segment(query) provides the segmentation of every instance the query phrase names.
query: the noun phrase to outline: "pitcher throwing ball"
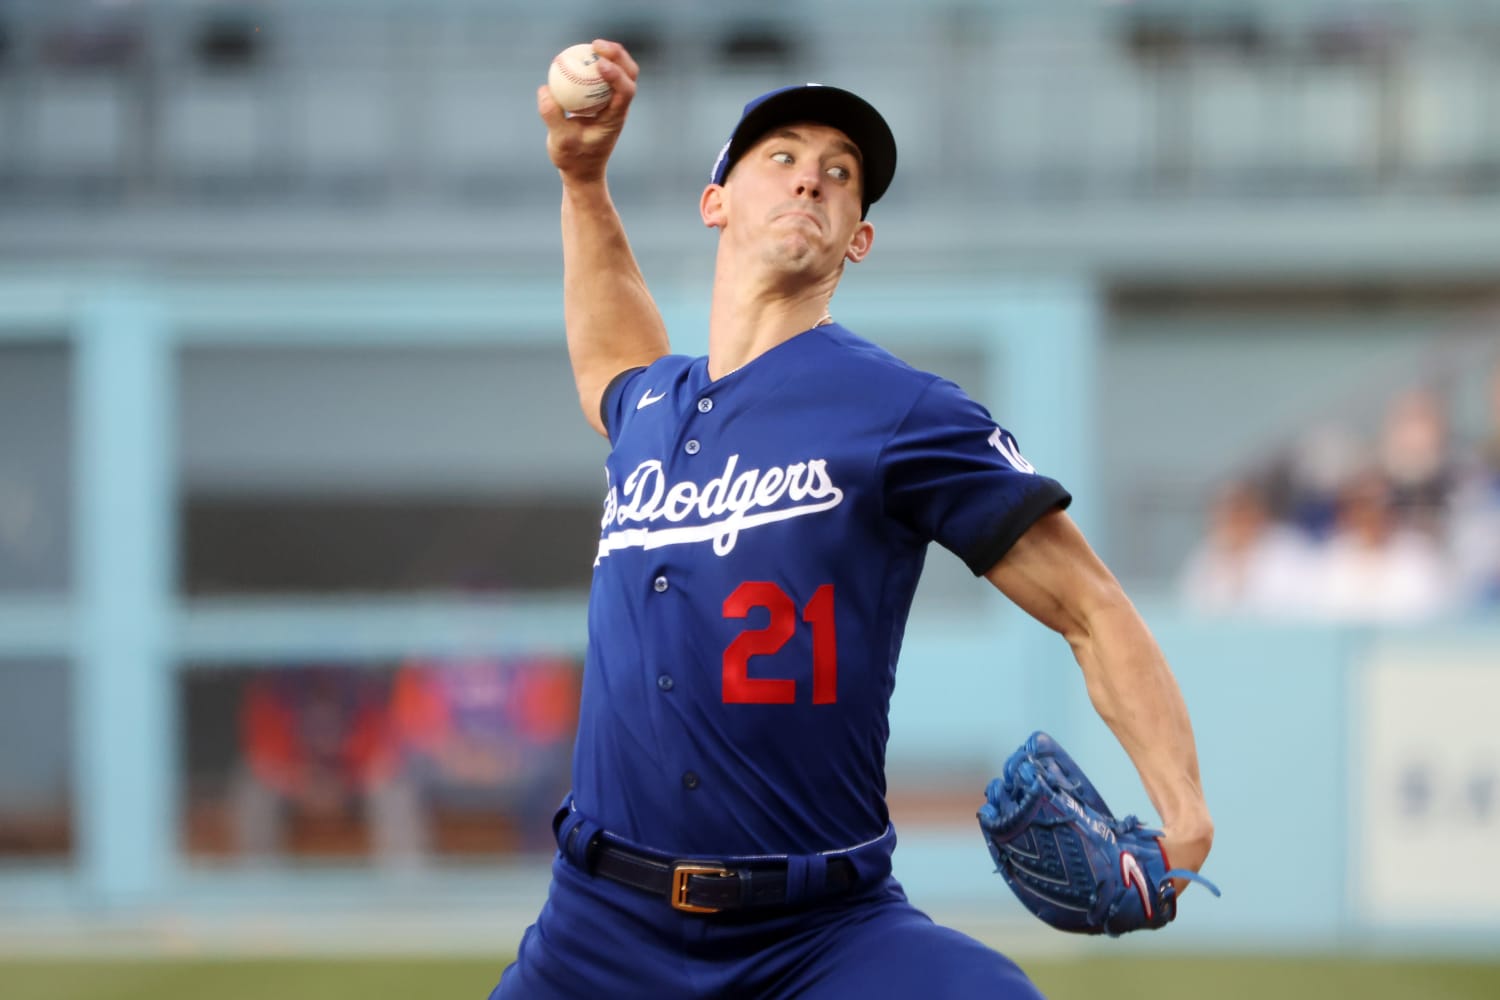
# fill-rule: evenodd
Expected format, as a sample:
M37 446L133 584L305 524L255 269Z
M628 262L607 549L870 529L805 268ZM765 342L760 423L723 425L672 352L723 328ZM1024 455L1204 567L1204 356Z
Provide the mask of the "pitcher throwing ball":
M1023 459L1015 438L954 384L909 366L835 321L829 305L844 269L870 254L876 232L865 216L894 178L897 146L882 115L852 92L816 85L787 87L750 100L713 167L699 207L704 226L719 230L707 357L672 356L662 319L643 281L605 183L606 165L637 89L638 66L619 44L591 43L612 98L593 118L566 117L543 86L537 94L551 159L561 174L566 333L583 415L612 444L588 617L589 639L571 794L554 821L558 846L548 900L492 998L778 998L1032 998L1040 994L1011 960L915 910L890 872L895 837L883 797L888 708L904 626L929 543L935 540L1073 646L1094 704L1130 755L1163 821L1161 842L1179 873L1198 870L1213 838L1188 717L1174 678L1133 607L1065 512L1070 494Z

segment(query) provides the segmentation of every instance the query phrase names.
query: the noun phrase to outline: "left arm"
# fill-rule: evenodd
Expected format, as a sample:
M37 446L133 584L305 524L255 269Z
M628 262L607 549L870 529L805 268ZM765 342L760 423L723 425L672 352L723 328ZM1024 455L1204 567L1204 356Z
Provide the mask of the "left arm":
M1073 520L1060 510L1038 519L985 575L990 582L1023 610L1066 638L1081 669L1092 704L1131 758L1163 823L1162 844L1173 868L1200 869L1212 845L1213 825L1203 794L1193 734L1185 703L1163 653L1119 583L1093 550ZM1176 880L1179 894L1185 887L1183 880Z

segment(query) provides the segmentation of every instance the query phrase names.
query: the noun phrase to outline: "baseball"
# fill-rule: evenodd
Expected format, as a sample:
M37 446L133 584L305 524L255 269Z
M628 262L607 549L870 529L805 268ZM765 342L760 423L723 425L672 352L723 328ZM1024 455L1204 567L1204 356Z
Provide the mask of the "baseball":
M553 98L561 108L573 115L593 115L606 106L612 96L612 88L597 72L596 64L599 57L588 44L578 44L566 48L554 58L549 69L547 84Z

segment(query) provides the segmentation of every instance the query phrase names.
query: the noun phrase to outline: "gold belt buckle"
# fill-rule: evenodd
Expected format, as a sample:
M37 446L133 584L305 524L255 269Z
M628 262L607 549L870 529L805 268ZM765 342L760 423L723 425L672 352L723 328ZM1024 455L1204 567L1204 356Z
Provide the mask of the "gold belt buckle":
M733 873L722 865L693 862L681 862L674 865L672 871L672 883L671 906L680 911L694 913L717 913L722 908L693 905L688 902L688 881L691 876L700 875L730 877Z

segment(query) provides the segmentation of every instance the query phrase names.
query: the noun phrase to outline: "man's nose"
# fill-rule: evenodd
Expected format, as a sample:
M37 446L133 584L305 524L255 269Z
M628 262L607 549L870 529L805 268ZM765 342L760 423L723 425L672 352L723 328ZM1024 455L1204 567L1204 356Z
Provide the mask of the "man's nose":
M813 200L821 200L821 174L815 171L807 171L798 174L794 182L796 195L800 197L807 197Z

